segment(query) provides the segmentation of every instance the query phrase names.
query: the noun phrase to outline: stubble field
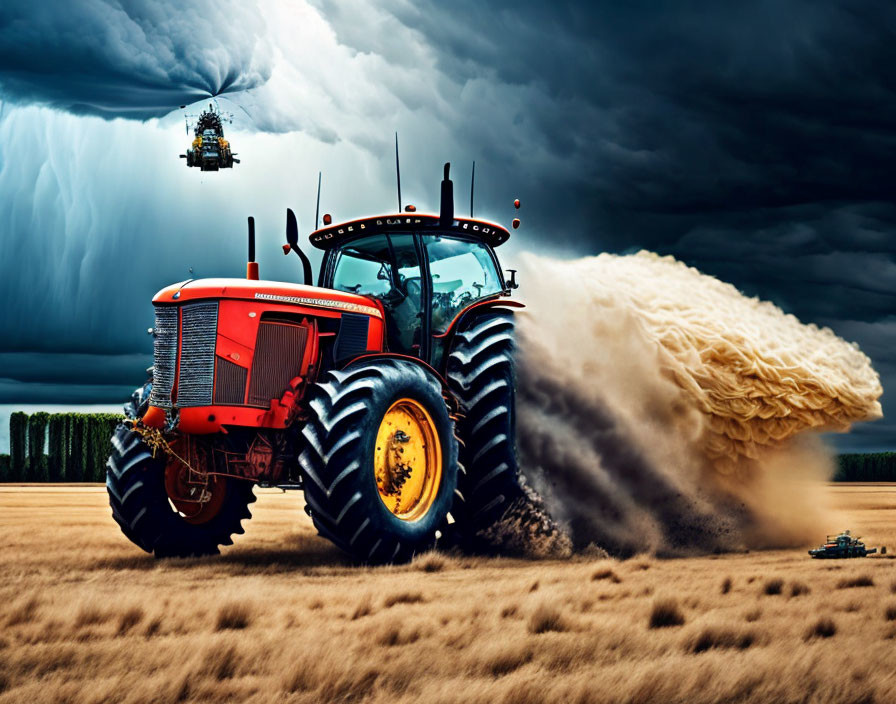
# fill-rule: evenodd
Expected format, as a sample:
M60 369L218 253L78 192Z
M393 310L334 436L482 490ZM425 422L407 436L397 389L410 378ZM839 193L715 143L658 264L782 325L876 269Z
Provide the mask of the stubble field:
M315 535L298 496L261 489L245 534L218 559L156 561L128 542L111 519L104 488L97 486L0 486L0 702L153 702L208 701L508 703L577 702L851 702L896 701L896 562L887 557L831 562L810 560L804 550L770 551L669 560L640 556L623 562L581 556L560 562L430 554L402 567L362 568L349 565L337 550ZM896 547L896 485L839 485L828 488L846 525L819 526L819 536L848 526L865 536L867 544Z

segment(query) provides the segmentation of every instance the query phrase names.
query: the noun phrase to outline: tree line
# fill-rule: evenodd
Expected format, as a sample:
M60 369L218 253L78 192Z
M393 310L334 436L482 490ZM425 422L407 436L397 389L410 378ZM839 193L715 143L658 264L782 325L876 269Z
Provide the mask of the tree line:
M123 418L121 414L99 413L65 413L49 414L41 411L31 414L16 412L10 415L10 454L0 454L0 482L105 482L105 466L112 449L110 440L115 427ZM833 482L896 482L896 452L840 454Z
M838 468L833 481L854 482L896 482L896 452L881 452L879 453L859 453L843 454L838 457Z
M105 464L112 450L111 437L115 427L123 419L123 415L107 413L55 413L38 412L31 414L15 412L10 415L10 454L0 456L0 481L11 482L105 482Z

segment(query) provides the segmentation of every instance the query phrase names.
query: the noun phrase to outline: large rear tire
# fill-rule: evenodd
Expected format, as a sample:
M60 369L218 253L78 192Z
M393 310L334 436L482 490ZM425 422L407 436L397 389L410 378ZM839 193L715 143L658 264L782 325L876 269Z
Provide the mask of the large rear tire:
M328 372L321 382L311 387L307 395L311 416L303 428L304 447L300 457L307 509L319 533L360 561L368 563L396 563L408 561L416 554L433 548L451 506L456 484L457 444L439 380L416 363L394 359L382 359L350 365L346 370Z
M459 402L462 414L457 426L461 440L460 463L466 471L458 475L458 492L462 499L456 503L454 512L459 538L464 547L475 549L486 546L477 537L500 520L514 503L528 500L521 486L515 439L514 323L512 314L505 311L491 311L476 316L456 334L448 359L446 375L451 390Z
M185 557L217 554L221 545L232 545L232 534L243 534L242 521L252 517L248 507L255 500L252 482L216 477L222 484L221 502L211 517L202 516L203 522L198 523L175 510L169 498L165 482L167 457L161 454L155 458L141 436L125 424L119 424L111 439L113 451L107 463L106 484L113 516L126 537L142 549L159 557ZM150 380L142 389L138 389L124 408L126 415L133 420L147 409L151 384Z

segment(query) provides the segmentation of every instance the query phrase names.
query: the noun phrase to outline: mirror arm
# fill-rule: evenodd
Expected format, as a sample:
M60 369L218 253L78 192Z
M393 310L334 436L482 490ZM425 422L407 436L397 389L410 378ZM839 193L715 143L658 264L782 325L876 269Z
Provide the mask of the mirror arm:
M302 251L298 244L298 227L294 212L290 209L287 209L287 221L286 232L287 244L283 246L284 254L288 254L290 249L296 252L302 262L304 279L304 284L308 286L313 286L311 263L306 254Z
M312 266L310 260L304 252L298 246L287 243L288 244L283 245L284 254L288 254L290 251L294 251L300 259L303 267L303 276L305 285L312 286L313 284Z

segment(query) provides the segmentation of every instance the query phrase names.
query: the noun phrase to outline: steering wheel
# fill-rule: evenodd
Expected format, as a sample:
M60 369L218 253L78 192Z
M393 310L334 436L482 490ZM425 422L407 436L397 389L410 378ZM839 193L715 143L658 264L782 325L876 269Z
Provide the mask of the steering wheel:
M419 300L422 290L420 276L416 277L408 277L403 282L406 296Z
M380 296L381 300L389 307L394 308L400 305L411 295L419 297L421 289L419 277L413 277L405 278L399 275L397 284L392 286L389 291Z
M473 294L469 291L465 291L459 295L453 304L458 308L463 307L473 300Z

